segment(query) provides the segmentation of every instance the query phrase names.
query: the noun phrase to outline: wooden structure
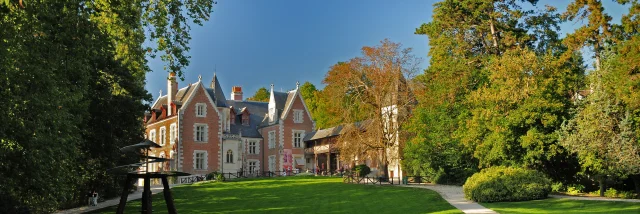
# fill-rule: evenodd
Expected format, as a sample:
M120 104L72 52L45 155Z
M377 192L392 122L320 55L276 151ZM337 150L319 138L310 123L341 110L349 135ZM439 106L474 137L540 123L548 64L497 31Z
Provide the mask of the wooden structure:
M142 204L141 213L151 214L153 210L152 207L152 201L150 185L151 179L161 179L163 186L163 192L168 211L168 213L173 214L177 213L176 209L174 205L172 196L167 178L171 176L186 176L191 175L187 173L171 171L169 172L149 172L148 167L149 163L166 162L172 160L170 159L152 157L148 156L148 151L152 148L159 148L161 146L149 140L144 140L143 142L133 145L121 148L121 152L133 153L143 151L145 155L141 155L141 159L145 159L147 161L127 165L119 166L109 170L111 172L115 174L126 175L119 205L116 213L120 214L124 213L124 209L128 198L128 186L130 182L139 179L143 179L144 183L144 189L142 195ZM145 167L145 172L135 171L129 171L128 169L134 168Z

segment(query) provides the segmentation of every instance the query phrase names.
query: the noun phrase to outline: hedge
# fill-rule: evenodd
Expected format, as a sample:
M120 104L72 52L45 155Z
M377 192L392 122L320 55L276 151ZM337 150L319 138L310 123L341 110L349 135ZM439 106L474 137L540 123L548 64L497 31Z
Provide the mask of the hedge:
M546 198L551 191L551 180L546 177L543 173L537 171L520 168L508 167L493 167L482 170L468 178L463 187L465 198L479 202L521 201L540 199Z

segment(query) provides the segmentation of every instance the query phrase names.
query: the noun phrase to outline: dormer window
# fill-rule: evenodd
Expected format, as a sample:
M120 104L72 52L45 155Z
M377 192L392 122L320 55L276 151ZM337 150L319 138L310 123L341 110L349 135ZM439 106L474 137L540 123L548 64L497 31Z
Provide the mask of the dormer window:
M242 121L242 125L247 126L251 125L250 124L249 122L249 118L248 116L244 117L246 116L243 116Z
M204 103L198 103L195 105L195 109L196 117L206 117L206 104Z

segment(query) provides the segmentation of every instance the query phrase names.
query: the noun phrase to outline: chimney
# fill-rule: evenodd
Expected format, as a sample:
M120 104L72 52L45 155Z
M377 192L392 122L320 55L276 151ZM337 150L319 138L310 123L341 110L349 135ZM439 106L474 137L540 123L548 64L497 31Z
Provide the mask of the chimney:
M171 104L176 97L177 92L178 88L178 85L176 80L176 76L175 72L171 72L169 75L167 83L168 92L167 97L167 116L171 115L173 111Z
M243 97L243 94L241 86L233 86L231 96L232 100L238 101L242 101Z

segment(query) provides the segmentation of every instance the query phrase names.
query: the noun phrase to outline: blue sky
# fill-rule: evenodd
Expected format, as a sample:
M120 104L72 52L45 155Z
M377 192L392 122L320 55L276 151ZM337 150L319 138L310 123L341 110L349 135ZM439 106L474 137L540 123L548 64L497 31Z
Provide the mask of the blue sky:
M277 91L294 89L296 81L304 82L308 81L322 89L321 82L330 66L340 61L345 61L360 55L360 47L377 45L381 40L388 38L392 41L402 43L404 47L412 47L415 55L423 58L422 68L428 67L428 40L426 36L414 35L414 30L422 24L431 21L433 0L411 0L393 1L371 0L335 0L313 1L275 0L268 1L258 0L218 0L210 20L202 26L193 25L191 33L191 63L185 73L185 81L179 81L179 88L197 81L200 74L206 83L211 80L215 71L228 99L232 86L242 86L245 98L251 96L259 87L268 87L273 83ZM156 100L161 89L166 94L166 78L168 74L163 68L163 63L158 59L150 59L149 64L153 71L147 74L146 88ZM626 7L615 5L610 1L604 0L606 12L613 16L613 20L617 22L622 14L627 12ZM541 0L537 7L542 8L547 4L557 7L563 12L570 0ZM561 25L563 32L570 32L582 23L571 22Z

